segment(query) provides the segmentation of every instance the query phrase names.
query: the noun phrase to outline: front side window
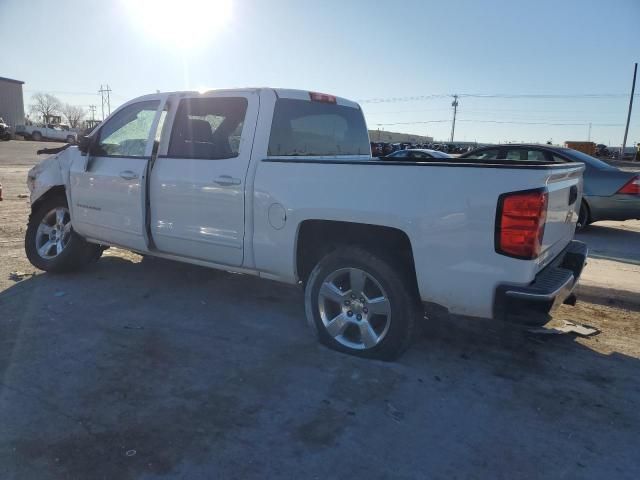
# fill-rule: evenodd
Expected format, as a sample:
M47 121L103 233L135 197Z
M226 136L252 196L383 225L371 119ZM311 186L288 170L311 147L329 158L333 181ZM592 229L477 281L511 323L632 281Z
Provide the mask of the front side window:
M279 99L276 103L269 142L268 155L273 156L312 156L371 155L371 150L364 119L361 110L357 108L328 103L291 99Z
M99 138L94 154L101 156L114 156L143 157L145 152L154 118L160 103L159 101L144 101L127 106L117 113L103 125L99 132Z
M183 99L178 108L172 130L168 152L168 156L180 158L215 159L224 159L237 157L239 153L240 143L248 102L246 98L240 97L220 97L216 98L203 98Z

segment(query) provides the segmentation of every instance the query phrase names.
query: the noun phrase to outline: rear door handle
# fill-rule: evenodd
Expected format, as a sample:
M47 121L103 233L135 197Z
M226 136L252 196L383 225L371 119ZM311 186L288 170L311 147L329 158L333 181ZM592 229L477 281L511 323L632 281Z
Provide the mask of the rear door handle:
M127 171L123 171L119 174L122 179L129 180L133 180L138 178L138 175L134 172L130 170L125 170Z
M214 180L215 183L221 186L233 186L240 185L242 181L238 178L234 178L228 175L221 175Z

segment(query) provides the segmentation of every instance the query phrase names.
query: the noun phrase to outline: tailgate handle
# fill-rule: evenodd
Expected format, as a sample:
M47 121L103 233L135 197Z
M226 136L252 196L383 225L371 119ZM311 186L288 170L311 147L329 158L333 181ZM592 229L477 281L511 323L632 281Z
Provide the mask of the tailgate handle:
M569 197L568 201L568 205L572 205L576 202L578 194L578 189L576 185L570 187Z

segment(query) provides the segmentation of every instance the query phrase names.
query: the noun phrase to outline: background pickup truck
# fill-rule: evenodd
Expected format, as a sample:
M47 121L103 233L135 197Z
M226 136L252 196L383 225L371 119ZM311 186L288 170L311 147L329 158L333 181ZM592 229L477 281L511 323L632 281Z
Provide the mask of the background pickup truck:
M46 125L18 125L16 128L16 134L35 141L40 141L44 139L61 141L73 144L77 143L77 133L71 130L66 126L48 124Z
M524 321L540 321L539 314L570 297L586 259L586 247L573 239L582 190L582 164L543 162L463 162L438 159L422 162L372 159L366 125L359 105L348 100L320 93L279 89L246 89L192 93L165 93L141 97L124 104L77 147L69 147L34 167L28 175L32 206L25 242L28 257L35 267L54 272L71 271L97 259L105 246L117 246L144 254L253 275L304 286L307 318L321 342L338 350L367 357L394 359L408 346L424 304L436 304L458 314L481 317L502 317L515 311L525 312Z

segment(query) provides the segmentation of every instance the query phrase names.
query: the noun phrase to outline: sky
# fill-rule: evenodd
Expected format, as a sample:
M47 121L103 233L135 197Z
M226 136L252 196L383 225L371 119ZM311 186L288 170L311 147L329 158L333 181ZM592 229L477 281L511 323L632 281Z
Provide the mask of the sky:
M110 85L112 109L131 98L156 91L195 90L257 86L299 88L339 95L361 102L369 128L433 136L441 141L450 138L452 114L451 95L460 94L455 140L486 142L587 140L590 131L592 141L614 145L622 143L634 63L640 61L640 0L492 0L402 1L325 0L318 2L287 0L108 0L29 0L0 0L0 30L4 45L0 60L0 76L24 80L26 108L35 92L52 92L64 102L96 107L101 117L100 85ZM638 86L627 145L640 141L640 90Z

